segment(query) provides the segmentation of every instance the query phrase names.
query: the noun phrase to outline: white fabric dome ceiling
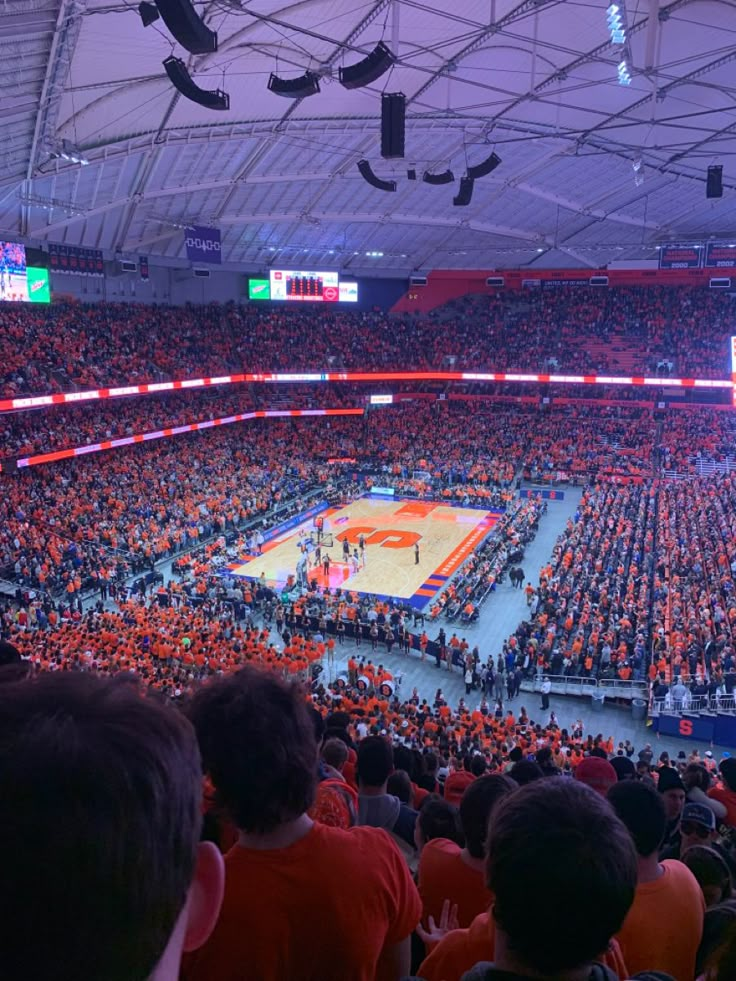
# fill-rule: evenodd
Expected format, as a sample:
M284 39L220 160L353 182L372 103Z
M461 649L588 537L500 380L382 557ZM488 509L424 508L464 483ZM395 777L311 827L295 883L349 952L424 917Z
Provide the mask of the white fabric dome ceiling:
M435 268L497 268L526 265L597 267L614 260L652 259L657 241L727 237L736 227L735 162L736 5L724 0L628 0L627 12L632 82L624 87L616 81L622 47L609 43L605 1L465 0L451 5L437 0L305 0L286 5L268 0L197 3L197 11L220 37L216 54L192 56L174 44L161 20L144 29L134 4L86 0L9 0L0 21L3 122L0 234L118 251L183 257L183 223L216 224L222 231L223 261L254 270L271 264L366 269L379 273ZM406 158L387 162L380 157L380 92L407 94ZM383 38L398 57L391 71L367 88L348 91L337 82L337 67L359 61ZM172 52L185 61L199 87L229 92L229 111L210 112L176 93L161 64ZM299 101L282 99L266 90L270 72L292 78L308 68L321 74L321 93ZM453 207L459 176L494 150L503 162L491 175L477 181L469 207ZM408 170L454 170L456 185L434 187L405 177ZM359 159L368 158L379 177L399 182L393 195L370 187L356 170ZM704 175L709 164L723 164L724 198L706 200ZM86 166L52 156L67 139L90 162Z

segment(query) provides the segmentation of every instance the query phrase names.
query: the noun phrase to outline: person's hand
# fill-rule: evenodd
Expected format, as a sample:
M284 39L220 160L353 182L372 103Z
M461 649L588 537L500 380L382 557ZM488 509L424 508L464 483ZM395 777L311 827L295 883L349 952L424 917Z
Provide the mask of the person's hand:
M428 919L428 927L426 931L420 921L417 927L417 933L426 946L435 945L449 932L459 928L458 913L458 904L452 904L450 900L444 900L439 922L435 924L434 918L430 915Z

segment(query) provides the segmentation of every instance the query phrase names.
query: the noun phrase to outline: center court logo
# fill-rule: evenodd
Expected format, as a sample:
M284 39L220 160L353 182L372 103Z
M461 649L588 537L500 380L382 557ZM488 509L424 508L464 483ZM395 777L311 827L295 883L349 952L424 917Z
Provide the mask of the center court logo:
M372 526L355 526L335 535L338 541L346 540L352 544L358 544L360 536L365 536L365 545L378 545L382 547L396 549L411 547L419 541L422 536L416 532L393 529L376 529Z

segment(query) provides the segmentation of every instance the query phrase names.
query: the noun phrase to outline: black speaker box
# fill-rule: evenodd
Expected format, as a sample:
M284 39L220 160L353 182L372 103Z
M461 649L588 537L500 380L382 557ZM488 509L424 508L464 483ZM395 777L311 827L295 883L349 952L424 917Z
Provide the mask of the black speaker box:
M339 69L339 81L347 89L354 89L371 84L387 71L395 61L395 57L387 46L383 42L379 43L367 57L356 64Z
M272 73L269 78L268 89L275 94L286 98L301 99L320 93L319 76L314 73L307 71L301 76L291 79L284 79Z
M403 158L405 154L405 121L406 97L400 93L382 95L381 132L381 157L386 158Z
M466 176L461 178L459 190L457 194L453 199L453 205L458 206L468 206L472 198L474 182L472 178Z
M163 63L167 74L172 83L179 92L188 99L209 109L223 111L229 109L229 96L220 90L203 90L192 79L184 62L173 56L169 56Z
M722 177L723 166L710 166L707 170L706 197L709 199L721 198L723 194Z
M169 31L179 43L189 52L195 54L203 54L217 51L217 34L209 29L204 23L189 0L157 0L156 6Z

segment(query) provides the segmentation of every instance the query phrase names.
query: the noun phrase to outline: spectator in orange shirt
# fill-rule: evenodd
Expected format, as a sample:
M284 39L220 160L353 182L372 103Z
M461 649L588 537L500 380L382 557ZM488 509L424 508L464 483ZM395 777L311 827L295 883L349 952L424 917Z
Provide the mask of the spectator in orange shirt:
M0 834L10 846L5 851L0 893L3 974L8 977L78 981L83 978L177 981L182 950L193 950L207 939L216 921L222 900L224 873L221 855L213 843L200 843L202 778L194 730L178 712L141 693L135 684L111 682L86 674L62 672L0 685L0 770L4 784L0 800Z
M629 831L637 852L637 884L634 902L617 936L629 971L658 970L668 973L677 981L692 981L695 975L696 958L703 931L705 904L698 882L687 867L677 860L659 861L659 851L665 831L666 819L665 805L660 794L647 784L636 781L621 781L612 787L608 794L608 799Z
M558 981L576 981L603 977L594 965L622 924L633 899L636 882L636 856L626 829L601 797L576 781L551 779L536 781L505 796L494 812L488 836L487 885L494 898L491 916L495 934L493 963L481 962L463 976L463 981L519 981L526 978L554 977ZM555 899L545 905L544 915L529 921L529 896L546 895ZM441 974L427 972L430 978L453 981L458 975L447 971ZM574 909L574 925L569 919Z
M464 838L457 809L437 795L428 795L420 807L415 827L415 845L420 854L425 846L430 842L436 839L450 840L461 846L464 842Z
M475 917L489 908L492 898L485 885L485 843L490 815L499 802L518 786L512 779L499 773L479 778L469 785L460 802L460 819L465 839L465 847L461 848L456 842L441 838L431 841L423 848L418 869L418 886L423 905L422 922L428 927L430 916L439 923L444 901L449 900L452 906L457 905L457 920L460 927L468 927Z
M347 831L314 823L306 813L315 796L317 748L313 724L302 692L271 674L250 668L201 689L192 701L191 714L199 738L203 761L215 787L217 797L239 829L239 841L226 856L226 885L222 912L209 942L185 964L185 981L295 981L318 978L328 981L397 981L408 973L410 936L422 913L420 899L400 852L383 830L362 827Z

